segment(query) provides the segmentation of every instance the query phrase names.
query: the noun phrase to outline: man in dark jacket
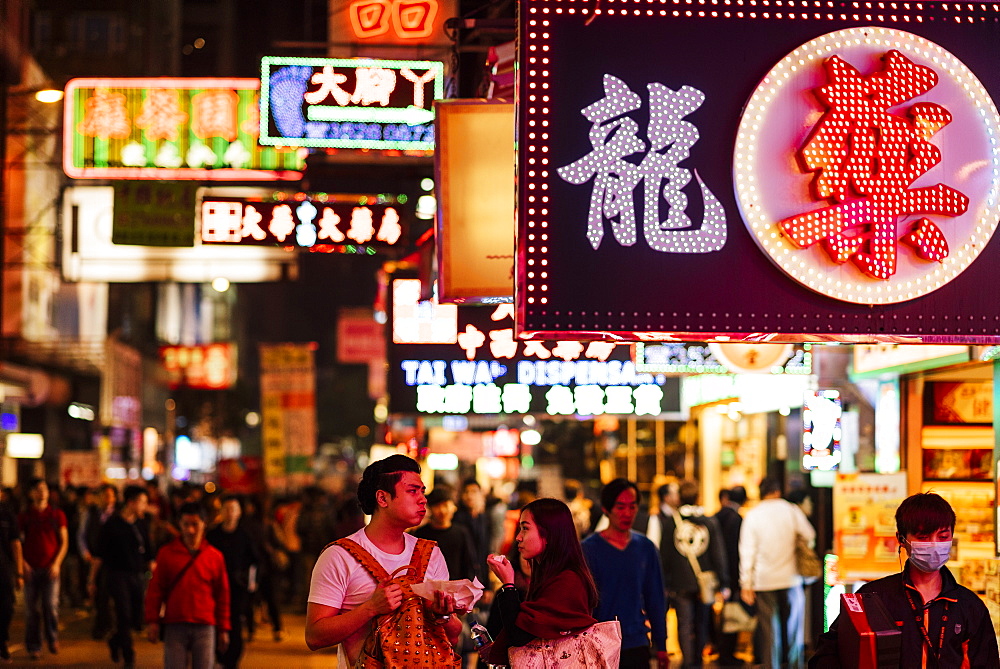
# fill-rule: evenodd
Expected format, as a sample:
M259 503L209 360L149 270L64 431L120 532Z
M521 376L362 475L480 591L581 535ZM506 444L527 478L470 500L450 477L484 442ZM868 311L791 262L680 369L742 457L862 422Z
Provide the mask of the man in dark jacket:
M702 507L698 506L698 484L693 481L683 481L679 487L680 506L670 516L661 510L658 520L661 528L660 553L666 592L677 615L678 627L678 639L683 655L683 667L701 667L702 653L708 641L711 619L711 606L716 597L726 598L731 594L730 579L723 542L718 525L714 518L704 516ZM715 587L700 584L699 580L710 581L714 573Z
M720 490L719 497L721 509L714 517L719 526L725 549L727 567L731 578L735 578L739 572L739 540L742 518L738 509L745 503L747 495L744 486L736 486L731 489ZM742 666L742 662L734 656L738 639L738 632L727 633L720 630L718 637L718 648L720 656L718 662L719 667L731 667ZM738 594L738 588L733 588L727 601L734 602L742 607Z
M141 629L146 570L152 558L148 533L144 518L148 500L148 495L144 487L130 484L124 491L122 508L102 525L95 547L88 585L91 592L96 592L98 574L103 574L115 611L115 632L108 641L112 661L117 662L122 659L127 667L134 666L135 655L131 631Z
M1000 654L988 609L976 594L957 583L945 564L950 554L956 517L948 502L935 493L919 493L904 500L896 510L897 540L908 555L903 571L863 585L859 592L877 594L902 635L901 656L909 665L950 669L969 667L980 669L1000 669ZM810 659L810 669L834 669L842 666L839 650L839 617L827 633L820 636L816 654Z
M251 614L249 603L252 591L256 588L256 569L261 561L261 556L250 534L241 523L242 505L238 497L227 495L222 500L222 522L206 534L206 540L223 554L226 567L230 596L230 631L228 648L217 652L217 660L226 669L232 669L238 666L243 653L243 640L242 635L245 621Z

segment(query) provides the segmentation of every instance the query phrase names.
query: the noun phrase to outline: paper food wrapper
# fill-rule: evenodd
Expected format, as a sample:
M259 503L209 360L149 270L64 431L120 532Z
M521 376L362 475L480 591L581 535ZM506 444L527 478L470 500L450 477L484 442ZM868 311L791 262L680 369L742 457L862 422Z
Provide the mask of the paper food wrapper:
M428 580L411 586L414 593L425 599L433 601L435 591L441 591L454 597L456 610L470 611L482 596L484 586L479 582L478 578L474 578L472 582L467 579L445 581L441 580Z

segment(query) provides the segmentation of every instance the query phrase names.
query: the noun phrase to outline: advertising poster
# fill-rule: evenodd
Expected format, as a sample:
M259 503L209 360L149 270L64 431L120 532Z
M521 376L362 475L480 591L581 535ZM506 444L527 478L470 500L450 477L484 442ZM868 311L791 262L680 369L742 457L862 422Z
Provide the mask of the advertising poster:
M310 482L310 461L316 450L316 417L314 343L283 343L279 344L260 344L262 428L265 479L271 489L294 487Z
M899 571L901 563L898 558L894 511L907 495L906 472L894 474L838 474L833 488L834 516L834 551L839 557L840 580L844 582L875 579Z

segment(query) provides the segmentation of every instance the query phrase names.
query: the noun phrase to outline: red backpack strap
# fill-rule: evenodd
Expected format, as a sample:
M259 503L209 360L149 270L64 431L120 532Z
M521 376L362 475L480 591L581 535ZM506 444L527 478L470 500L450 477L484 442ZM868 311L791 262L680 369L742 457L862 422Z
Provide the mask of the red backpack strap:
M409 565L411 568L410 575L414 577L417 582L422 582L425 578L427 569L431 555L437 543L431 540L423 539L418 538L417 543L414 548Z
M345 550L361 564L378 584L390 579L390 575L377 561L374 557L360 545L351 539L343 538L331 543L326 547L333 546L337 546Z

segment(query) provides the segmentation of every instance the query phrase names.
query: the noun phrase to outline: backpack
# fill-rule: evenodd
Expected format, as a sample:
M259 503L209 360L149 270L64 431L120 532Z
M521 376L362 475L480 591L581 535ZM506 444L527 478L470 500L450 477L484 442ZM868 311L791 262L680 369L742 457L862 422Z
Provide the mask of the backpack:
M403 591L403 601L398 609L375 619L355 665L355 669L381 669L385 667L398 667L417 668L460 667L461 660L453 651L443 625L434 624L433 617L424 605L422 598L412 592L411 585L423 582L432 551L436 545L433 541L418 539L409 564L390 575L364 547L345 537L330 544L343 548L379 583L389 580L400 585Z

